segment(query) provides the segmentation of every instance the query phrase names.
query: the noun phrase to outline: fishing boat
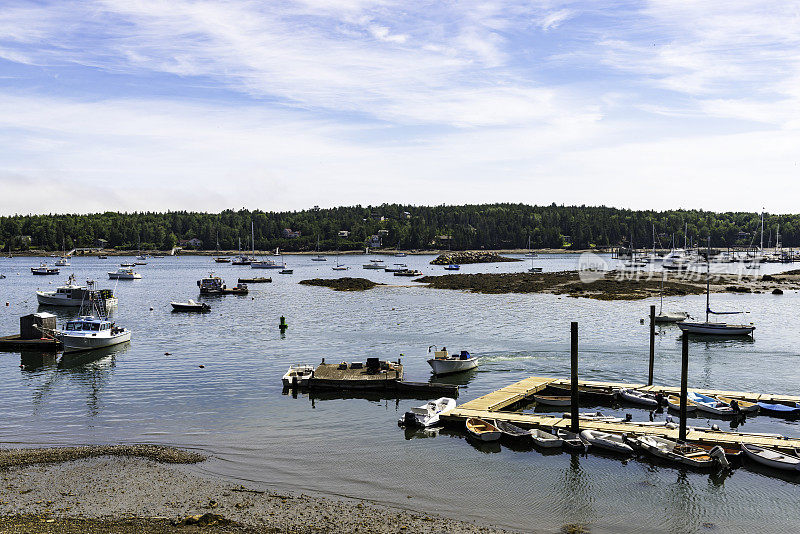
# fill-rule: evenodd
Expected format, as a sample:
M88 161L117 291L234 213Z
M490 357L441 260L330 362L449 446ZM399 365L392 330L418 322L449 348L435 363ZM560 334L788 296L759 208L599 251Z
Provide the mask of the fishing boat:
M132 268L121 267L116 271L112 272L108 272L109 279L127 280L140 279L142 278L141 274L135 272Z
M55 275L59 274L59 269L54 267L48 267L46 262L42 262L39 267L32 267L30 272L34 275Z
M800 416L800 405L790 406L779 403L771 403L760 401L757 404L763 413L775 416L788 417Z
M486 442L497 441L501 438L502 434L498 428L491 424L479 418L472 417L472 418L467 419L465 424L468 435L480 441Z
M544 448L557 448L563 446L563 440L558 436L537 428L529 430L531 437L535 445Z
M581 437L580 433L575 433L562 428L554 429L556 436L561 439L564 446L570 449L580 451L586 452L589 447L590 443Z
M626 443L621 434L586 429L580 433L581 437L593 446L606 450L618 453L631 454L634 452L631 446Z
M200 295L227 295L231 294L236 295L245 295L249 292L246 284L240 283L234 288L227 288L226 284L220 277L216 276L211 272L208 277L202 279L197 281L197 285L200 289Z
M374 270L379 270L384 269L384 266L379 264L374 263L370 263L368 264L364 264L362 265L363 269Z
M676 411L680 411L680 397L673 395L668 395L667 400L668 408ZM691 400L687 396L686 409L687 413L695 412L698 408L696 404Z
M252 260L250 263L250 267L253 269L281 269L285 266L278 263L271 259L265 259L263 260Z
M136 266L134 262L124 262L120 264L121 267L125 267L127 268Z
M617 390L617 395L620 399L631 403L649 407L658 407L660 404L659 400L655 394L638 391L633 389L622 388L622 389Z
M536 403L549 406L570 406L571 402L571 396L560 396L538 395L533 395L533 398Z
M316 256L311 258L312 261L320 262L321 261L327 261L327 258L326 258L320 254L319 249L319 238L318 236L317 241L316 250L317 254Z
M696 405L698 410L715 415L730 416L736 413L730 405L730 404L718 400L712 397L695 392L689 391L686 399L691 401Z
M789 454L785 454L775 450L749 444L741 443L741 447L748 459L772 468L788 471L800 471L800 457Z
M282 383L284 387L304 387L308 386L309 380L314 376L314 366L304 364L302 365L294 365L290 366L287 372L282 376Z
M646 435L628 439L639 448L656 457L696 468L709 468L719 465L729 467L722 447L714 447L709 451L691 444L683 443L665 438Z
M711 310L710 305L710 267L707 267L707 277L706 322L691 322L683 321L676 323L682 332L691 334L704 335L727 336L740 336L751 335L755 328L752 324L748 325L740 324L730 324L719 322L709 322L709 315L731 315L743 313L744 312L716 312ZM708 243L708 254L710 257L710 237Z
M57 287L55 291L36 291L37 300L40 305L72 307L79 307L85 304L89 296L88 291L88 286L82 286L77 284L74 273L69 277L65 285ZM96 298L102 299L106 308L116 306L118 302L112 290L108 289L98 290Z
M90 350L112 346L129 341L131 337L130 330L118 327L108 319L107 312L103 304L103 300L98 298L98 293L94 286L94 282L89 281L88 286L89 298L81 309L79 319L67 321L61 330L52 331L53 336L63 344L64 352L74 352Z
M451 264L444 266L444 269L447 270L455 271L460 270L460 265L456 264Z
M531 430L525 429L506 421L500 420L493 420L492 424L501 432L503 437L513 440L527 440L531 438Z
M280 271L279 270L279 274L293 274L293 269L284 269Z
M478 359L471 356L468 351L462 351L456 355L450 355L444 346L441 350L437 350L435 346L428 346L428 354L433 353L433 357L428 359L427 361L435 375L443 375L456 373L470 370L476 368L478 364Z
M393 267L386 266L384 269L385 272L391 272L391 273L403 271L408 270L407 264L401 263L395 263Z
M737 410L743 413L757 413L759 410L759 404L751 402L740 399L731 398L720 395L716 395L715 398L722 402L727 403L736 411Z
M271 277L267 278L263 277L257 277L253 278L238 278L238 283L242 284L255 283L271 283L272 281Z
M394 276L398 276L411 277L420 276L423 274L421 271L410 269L406 269L398 271L397 271L393 273Z
M199 303L189 298L188 302L183 303L181 302L170 302L174 312L207 312L211 311L210 305L206 303Z
M399 421L400 424L425 427L429 427L438 423L440 414L456 407L456 400L451 398L444 397L431 401L421 406L415 407L405 413L404 417Z

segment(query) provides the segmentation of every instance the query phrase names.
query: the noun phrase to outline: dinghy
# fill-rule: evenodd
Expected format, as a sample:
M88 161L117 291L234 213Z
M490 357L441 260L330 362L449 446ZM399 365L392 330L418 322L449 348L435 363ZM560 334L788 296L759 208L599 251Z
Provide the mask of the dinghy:
M559 428L555 430L556 435L562 440L564 446L573 450L586 452L589 447L589 443L580 436L580 434L569 431L568 430Z
M529 439L533 431L525 429L506 421L498 420L494 420L493 425L501 432L503 437L516 440Z
M728 403L722 402L712 397L694 392L688 392L687 396L687 400L691 400L697 407L698 410L716 415L728 416L736 413Z
M668 407L673 410L680 411L680 397L673 395L669 395L667 398ZM687 405L686 407L687 413L695 412L698 406L687 397Z
M759 411L759 404L751 402L740 399L731 398L723 396L717 395L716 398L720 401L727 403L736 411L734 407L734 402L740 412L745 413L754 413Z
M634 389L627 389L623 388L618 390L617 393L618 397L623 400L631 403L654 408L659 406L659 401L655 395L650 393L641 392Z
M787 417L798 416L800 415L800 406L793 407L778 403L778 404L763 402L759 401L757 404L762 412L775 416Z
M800 457L788 454L784 454L775 450L747 444L741 442L741 447L747 457L752 460L763 465L777 469L788 471L800 471Z
M479 418L470 418L466 420L466 428L469 435L480 441L490 442L499 440L502 434L500 430L493 425Z
M630 420L626 418L613 416L604 415L602 412L579 412L579 420L586 420L602 422L608 422L612 423L623 422ZM566 419L571 419L571 414L566 412L561 415Z
M592 446L619 453L630 454L634 452L631 446L627 444L621 434L611 433L594 430L583 430L580 434L582 438L589 442Z
M535 445L544 448L557 448L562 446L563 440L558 436L540 429L532 429L530 433Z
M616 397L614 389L580 385L578 388L580 397L584 402L595 402L603 404L612 404ZM546 389L554 391L556 395L562 395L567 396L571 395L571 388L568 386L554 385L550 384Z
M641 436L630 439L641 449L653 456L696 468L709 468L719 464L724 467L728 467L728 463L725 457L725 453L721 447L714 447L709 451L691 444L682 443L672 440L655 436Z
M571 396L555 396L537 395L533 395L534 401L539 404L551 406L570 406L571 402Z
M188 302L170 302L174 312L207 312L211 311L210 305L206 303L199 303L189 298Z
M405 413L404 417L399 420L400 424L425 427L429 427L438 423L440 414L445 411L455 408L456 404L455 399L443 397L414 408Z

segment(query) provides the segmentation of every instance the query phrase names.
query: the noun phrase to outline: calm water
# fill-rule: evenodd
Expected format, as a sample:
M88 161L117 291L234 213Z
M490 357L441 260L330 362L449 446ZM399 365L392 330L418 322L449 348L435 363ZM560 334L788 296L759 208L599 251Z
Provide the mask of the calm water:
M798 478L743 467L724 477L597 455L546 454L496 445L475 448L458 431L442 430L437 436L403 431L395 421L418 400L340 395L283 395L279 379L291 363L402 357L409 380L428 380L426 348L433 343L483 356L478 372L454 379L465 385L460 403L531 375L569 376L569 322L580 321L581 378L609 380L647 380L648 325L640 324L653 301L605 302L548 295L486 295L408 287L384 287L361 293L346 293L296 284L310 277L362 276L392 284L414 285L408 279L360 268L367 256L341 256L351 271L331 271L334 260L313 263L310 257L286 256L294 275L213 263L208 257L150 259L141 279L116 284L120 304L113 319L134 331L132 344L67 366L37 355L0 353L0 391L3 407L0 441L4 446L131 442L149 442L196 448L214 455L199 470L253 485L359 497L537 532L558 532L564 523L588 523L594 532L796 532L800 523ZM753 341L691 342L690 386L797 393L800 358L797 350L800 295L788 290L786 294L713 295L715 308L748 310L757 327ZM0 259L0 334L17 333L19 316L38 310L34 289L60 285L72 271L78 279L97 278L105 288L114 286L105 273L116 268L120 259L77 258L55 278L30 275L37 258ZM252 285L250 296L209 299L214 311L204 315L172 314L168 302L198 297L195 282L211 269L233 284L238 276L272 276L273 284ZM657 336L656 383L679 384L680 347L677 327L666 327ZM741 429L800 436L797 423L760 416L748 419ZM575 268L576 257L553 255L534 260L548 271ZM461 272L508 272L526 270L528 263L464 266ZM670 300L670 308L702 314L705 295ZM431 274L445 272L428 264L431 257L384 258L386 263L402 262ZM648 417L642 409L603 409L608 412ZM276 326L282 314L291 326L283 337ZM74 313L52 308L63 319ZM764 266L765 273L783 266ZM692 424L709 424L701 417Z

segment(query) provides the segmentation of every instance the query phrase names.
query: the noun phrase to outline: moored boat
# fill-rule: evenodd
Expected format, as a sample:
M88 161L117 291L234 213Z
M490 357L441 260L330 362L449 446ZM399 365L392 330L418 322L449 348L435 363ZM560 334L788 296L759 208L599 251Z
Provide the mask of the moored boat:
M424 427L429 427L438 423L440 414L456 407L456 403L455 399L443 397L414 408L405 413L404 417L400 419L399 424L414 425Z
M406 269L398 271L397 271L392 274L395 276L403 276L408 277L421 276L423 273L420 271L412 269Z
M89 295L88 302L82 307L79 319L67 321L62 329L53 331L53 336L62 343L65 352L73 352L89 350L112 346L129 341L132 333L127 329L118 327L112 322L108 320L107 313L102 301L98 298L97 291L94 287L94 282L89 282L88 287Z
M279 274L293 274L293 269L284 269L280 271L279 270Z
M800 457L789 454L785 454L775 450L750 444L741 443L741 447L748 459L750 459L760 464L776 469L787 471L800 471Z
M234 288L228 288L224 282L220 277L216 276L211 272L209 276L198 281L197 282L201 295L226 295L230 294L237 295L245 295L249 292L246 284L240 283Z
M569 406L571 403L571 397L567 396L534 395L533 396L533 400L538 404L550 406Z
M455 271L460 270L460 265L456 264L451 264L444 266L444 269L447 270Z
M692 444L684 443L660 437L645 435L628 439L638 447L653 456L696 468L711 468L718 464L724 467L729 466L724 451L721 447L715 447L710 450L706 450Z
M57 287L55 291L36 291L37 300L40 305L54 306L77 307L84 305L89 297L88 292L88 287L77 284L74 274L69 276L65 285ZM104 289L98 290L97 297L103 300L106 308L116 306L118 302L111 289Z
M759 406L757 403L746 401L741 399L731 398L720 395L716 395L715 398L722 402L727 403L736 411L737 410L743 413L755 413L759 411Z
M292 365L282 377L282 383L284 387L307 387L309 381L313 376L315 370L313 366L304 364L302 365Z
M131 268L120 267L117 271L112 272L108 272L109 279L117 279L121 280L124 279L129 280L142 278L141 274L137 273Z
M562 428L554 429L555 434L562 440L563 445L569 449L586 452L589 447L590 443L581 437L580 433L575 433Z
M478 364L477 358L471 356L469 352L465 351L461 351L458 355L450 355L446 349L446 347L442 347L442 351L436 350L435 346L428 347L428 354L433 353L433 358L429 358L427 361L435 375L443 375L461 372L476 368Z
M712 397L695 392L690 391L687 395L687 400L691 400L696 405L698 410L716 415L728 416L736 413L730 405L730 404L720 401Z
M54 275L59 274L59 269L54 267L48 267L46 262L42 262L39 267L31 267L31 273L35 275Z
M593 446L614 452L625 454L631 454L634 452L631 446L625 443L623 436L620 434L587 429L580 433L581 437Z
M622 388L617 391L617 394L620 399L631 403L649 407L659 407L660 402L656 395L649 393L643 392L633 389Z
M790 417L800 416L800 405L796 404L795 406L789 406L785 404L777 403L771 403L760 401L757 404L763 413L775 416Z
M524 429L507 421L499 420L493 420L492 424L501 432L503 437L515 440L528 440L532 437L531 430Z
M469 435L478 440L487 442L499 440L502 434L495 426L479 418L472 417L466 420L465 426Z
M531 437L535 445L544 448L557 448L563 446L563 440L558 436L544 430L537 428L529 430Z
M170 302L174 312L207 312L211 311L210 305L206 303L199 303L189 298L188 302Z
M673 410L680 411L680 397L673 395L668 395L667 398L668 407ZM697 410L697 405L687 397L686 409L687 413L694 412Z
M264 277L257 277L253 278L238 278L238 283L242 284L253 283L271 283L272 281L271 277L266 278Z

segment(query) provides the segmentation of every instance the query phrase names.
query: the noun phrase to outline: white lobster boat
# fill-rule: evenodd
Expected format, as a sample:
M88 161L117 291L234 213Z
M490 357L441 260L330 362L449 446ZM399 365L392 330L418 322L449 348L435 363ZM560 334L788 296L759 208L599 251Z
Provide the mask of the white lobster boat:
M117 271L112 272L108 272L109 279L129 279L129 280L142 278L141 274L137 273L131 268L124 267L120 267Z
M435 346L431 346L427 349L429 354L433 351L434 357L427 360L435 375L443 375L466 371L476 368L478 364L477 358L473 357L466 351L462 351L457 355L450 355L444 346L440 352Z
M52 331L55 338L62 342L65 352L73 352L84 351L113 346L119 344L130 341L131 337L130 330L118 327L108 319L106 309L103 303L99 298L99 293L94 287L94 282L89 282L88 289L88 302L83 305L79 319L67 321L61 330Z
M55 291L36 291L37 300L40 305L72 307L78 307L85 304L89 296L87 287L78 285L73 273L68 279L65 285L57 287ZM118 302L117 298L113 295L113 291L108 289L98 291L98 298L104 301L106 308L116 306Z

